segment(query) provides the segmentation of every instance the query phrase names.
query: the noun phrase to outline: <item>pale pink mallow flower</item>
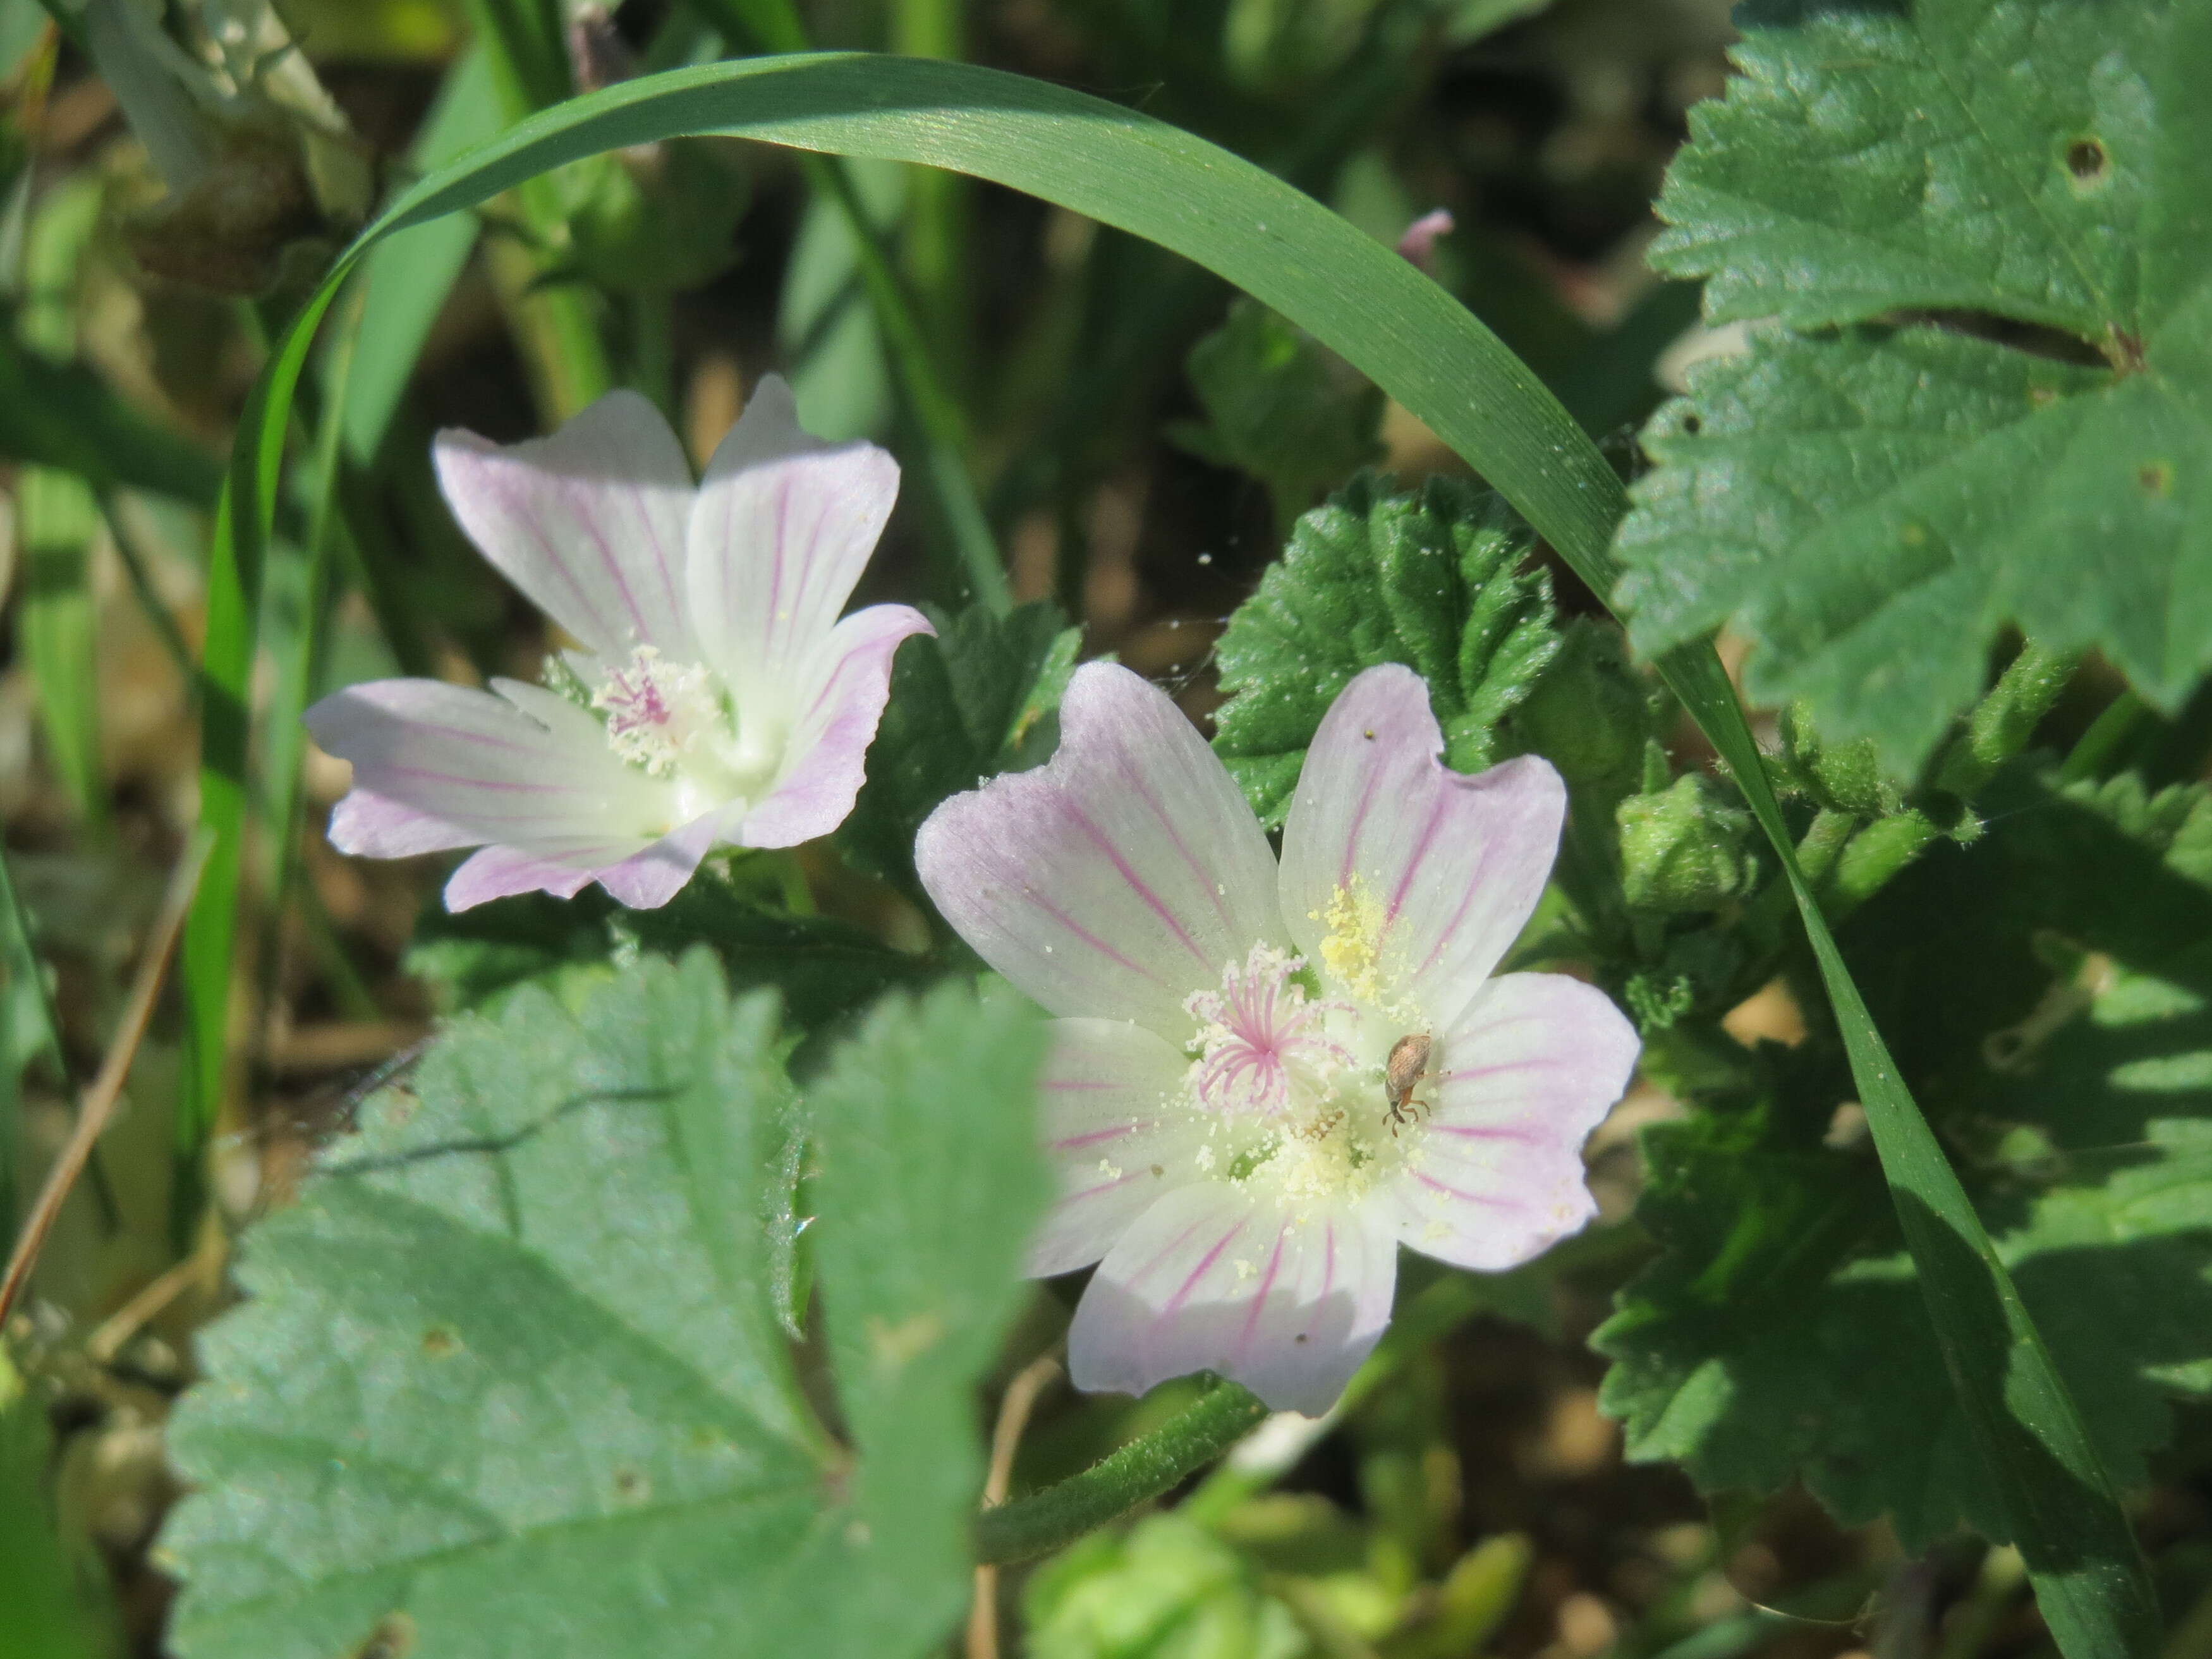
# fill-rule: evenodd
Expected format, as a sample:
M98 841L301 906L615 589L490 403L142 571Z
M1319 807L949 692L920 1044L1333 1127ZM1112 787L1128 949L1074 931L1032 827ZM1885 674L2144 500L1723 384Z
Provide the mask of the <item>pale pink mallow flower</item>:
M501 447L466 432L441 433L433 452L442 490L464 529L492 564L581 645L553 668L559 690L495 678L489 693L419 678L365 683L322 699L306 715L316 743L353 765L353 788L332 812L329 838L342 853L391 858L478 846L446 885L450 910L535 890L569 897L594 879L621 903L641 909L666 903L714 847L785 848L830 832L853 809L901 640L932 629L915 609L886 604L839 616L873 550L897 493L897 464L871 443L826 444L801 430L787 385L766 378L696 484L679 441L649 402L627 391L605 395L550 437Z
M1277 858L1226 770L1165 695L1126 669L1095 663L1077 672L1062 703L1060 748L1049 764L949 799L921 828L916 852L921 879L946 919L991 966L1059 1018L1044 1083L1043 1132L1061 1184L1028 1266L1041 1277L1098 1262L1068 1338L1072 1377L1084 1389L1140 1392L1166 1378L1207 1369L1242 1382L1272 1407L1318 1414L1333 1402L1389 1320L1399 1243L1460 1267L1496 1272L1528 1261L1593 1215L1579 1146L1626 1087L1638 1052L1634 1031L1603 994L1565 975L1492 973L1536 905L1555 855L1565 799L1559 775L1541 758L1517 758L1472 778L1447 770L1423 681L1403 666L1370 669L1340 695L1310 745Z

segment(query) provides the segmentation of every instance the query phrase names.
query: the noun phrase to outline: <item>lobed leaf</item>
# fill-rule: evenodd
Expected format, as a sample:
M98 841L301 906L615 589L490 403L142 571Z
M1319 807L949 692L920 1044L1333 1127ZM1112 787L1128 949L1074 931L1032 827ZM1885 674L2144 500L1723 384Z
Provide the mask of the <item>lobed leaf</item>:
M1385 404L1380 391L1359 380L1310 337L1265 307L1242 297L1232 302L1224 325L1197 341L1188 357L1188 374L1206 419L1173 422L1167 434L1177 445L1218 466L1239 469L1261 480L1269 490L1279 524L1288 526L1326 490L1381 454L1378 434Z
M1877 1006L1897 1054L1968 1167L1978 1208L2108 1468L2130 1485L2147 1480L2146 1455L2171 1439L2171 1400L2212 1396L2212 793L2200 787L2149 795L2132 778L2053 793L2015 774L1996 792L2002 814L1982 843L1944 849L1869 905L1844 934L1853 957L1889 964ZM1769 1052L1767 1086L1758 1099L1707 1109L1646 1135L1649 1181L1638 1216L1663 1246L1661 1257L1626 1290L1595 1344L1616 1359L1601 1401L1626 1421L1631 1457L1680 1459L1702 1486L1774 1489L1799 1478L1848 1523L1892 1515L1908 1548L1919 1548L1960 1523L1999 1536L2005 1522L1938 1350L1913 1257L1901 1249L1876 1163L1826 1116L1849 1082ZM1914 1456L1898 1455L1897 1424L1913 1423Z
M1445 763L1462 772L1480 771L1499 757L1498 729L1559 648L1547 573L1521 569L1533 540L1498 497L1460 480L1435 477L1411 492L1395 493L1379 475L1362 475L1327 504L1299 519L1281 561L1265 571L1256 592L1235 613L1217 648L1222 685L1231 699L1217 714L1215 747L1270 828L1281 824L1313 733L1335 696L1355 675L1382 662L1403 663L1424 675L1446 741Z
M1080 634L1049 601L1028 604L1001 617L981 601L953 617L932 611L938 635L913 636L902 643L895 659L889 701L867 757L867 777L852 814L836 833L841 847L862 866L918 895L912 862L913 839L922 821L948 795L971 788L997 772L1042 762L1056 740L1054 711L1079 647Z
M1809 699L1825 730L1877 738L1893 770L1910 770L1982 683L1988 647L2008 623L2052 649L2101 648L2158 707L2174 708L2212 663L2212 277L2201 255L2212 226L2212 131L2197 82L2212 45L2212 9L2199 0L2157 0L2119 9L2019 0L1924 0L1912 6L1792 1L1756 8L1723 101L1701 106L1658 205L1670 226L1652 252L1662 271L1705 278L1713 320L1769 318L1742 356L1708 362L1646 431L1655 470L1640 482L1615 549L1629 569L1617 592L1639 647L1656 652L1727 624L1753 641L1747 689L1764 702Z
M646 960L568 1012L535 988L453 1029L422 1066L416 1097L381 1097L362 1133L326 1152L301 1200L254 1230L240 1271L250 1300L204 1338L204 1376L172 1420L172 1452L199 1491L173 1512L161 1549L185 1584L173 1627L177 1651L241 1659L389 1649L484 1654L774 1655L805 1649L919 1656L943 1635L967 1588L965 1521L981 1480L969 1392L1018 1296L1019 1248L1042 1198L1028 1121L1042 1039L1029 1016L952 989L878 1018L823 1083L822 1275L859 1459L828 1440L799 1387L779 1322L778 1218L790 1107L769 997L732 1002L704 952L676 965ZM931 1433L902 1448L891 1429L927 1425ZM882 1354L901 1358L888 1404Z

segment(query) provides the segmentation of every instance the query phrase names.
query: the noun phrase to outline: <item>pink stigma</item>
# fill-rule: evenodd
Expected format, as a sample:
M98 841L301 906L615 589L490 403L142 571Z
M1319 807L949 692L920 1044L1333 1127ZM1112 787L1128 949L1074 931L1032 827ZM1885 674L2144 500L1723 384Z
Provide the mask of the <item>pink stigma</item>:
M1270 945L1255 945L1244 963L1225 968L1220 991L1194 993L1184 1006L1201 1023L1202 1053L1193 1074L1200 1101L1221 1111L1264 1116L1279 1115L1291 1108L1294 1073L1303 1073L1315 1084L1352 1063L1349 1054L1320 1030L1321 1017L1345 1005L1310 1001L1292 976L1304 965L1301 960Z

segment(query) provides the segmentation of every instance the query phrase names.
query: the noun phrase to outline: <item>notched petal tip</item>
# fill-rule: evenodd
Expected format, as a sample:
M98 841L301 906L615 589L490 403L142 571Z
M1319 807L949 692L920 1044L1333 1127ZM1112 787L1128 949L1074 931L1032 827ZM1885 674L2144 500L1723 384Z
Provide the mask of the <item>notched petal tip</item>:
M1421 678L1403 665L1387 665L1363 672L1339 695L1315 734L1285 823L1281 873L1282 908L1302 951L1322 951L1327 931L1319 921L1349 895L1377 908L1376 955L1396 961L1416 1003L1439 1023L1454 1017L1506 952L1534 908L1556 856L1565 807L1565 787L1549 762L1521 757L1470 777L1442 763L1443 738Z
M1221 763L1166 695L1126 668L1094 662L1076 671L1060 705L1060 745L1043 768L1002 777L940 804L917 836L916 866L929 895L953 928L1016 986L1056 1014L1133 1020L1158 1031L1188 1033L1188 995L1218 983L1223 965L1282 932L1273 901L1270 851L1254 817Z
M551 434L503 447L462 429L441 430L433 442L433 463L445 498L465 532L485 557L540 610L601 655L622 657L638 645L651 645L679 661L696 658L696 644L683 604L682 565L693 478L681 444L656 408L633 391L605 394Z

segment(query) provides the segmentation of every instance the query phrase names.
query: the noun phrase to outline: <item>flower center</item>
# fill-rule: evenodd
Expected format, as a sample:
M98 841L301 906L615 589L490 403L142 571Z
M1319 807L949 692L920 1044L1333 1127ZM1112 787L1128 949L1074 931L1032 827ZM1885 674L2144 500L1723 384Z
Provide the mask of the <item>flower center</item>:
M1335 1076L1352 1065L1352 1054L1326 1033L1326 1016L1352 1012L1347 1004L1310 1000L1297 977L1306 966L1301 959L1265 944L1254 945L1243 963L1226 967L1219 991L1194 993L1184 1006L1200 1024L1190 1085L1198 1103L1218 1114L1277 1119L1328 1096Z
M728 724L714 675L701 665L665 663L653 646L640 646L626 665L613 669L591 700L593 708L605 714L609 744L622 758L659 777L674 774L684 754L726 732Z
M785 735L779 723L764 718L741 719L721 678L703 665L669 662L652 646L640 646L623 665L611 669L590 698L591 706L605 715L609 744L623 761L676 785L675 823L732 802L757 800L773 785L782 763Z
M1184 1006L1199 1024L1186 1076L1165 1104L1195 1118L1202 1137L1194 1153L1199 1174L1263 1189L1292 1209L1358 1196L1382 1175L1416 1158L1425 1135L1433 1043L1405 1044L1407 1036L1431 1036L1410 1018L1376 949L1370 918L1351 896L1343 896L1342 915L1322 943L1319 969L1278 947L1261 944L1224 969L1219 988L1192 994ZM1343 996L1318 995L1322 986Z

